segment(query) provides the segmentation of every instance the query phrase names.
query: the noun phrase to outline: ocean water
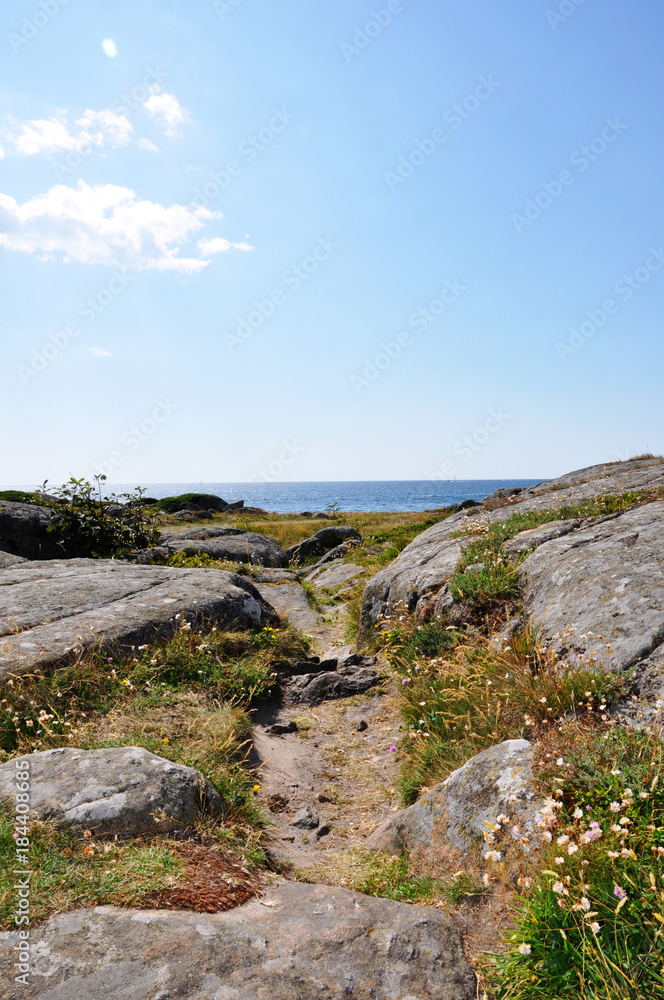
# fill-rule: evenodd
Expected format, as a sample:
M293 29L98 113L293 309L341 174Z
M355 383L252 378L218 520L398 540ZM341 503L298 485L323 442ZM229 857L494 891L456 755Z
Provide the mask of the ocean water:
M117 494L132 491L138 484L147 490L147 496L158 498L186 493L205 493L218 495L228 502L244 499L246 506L253 506L276 512L290 513L307 511L324 511L327 506L336 503L342 511L414 511L418 512L459 503L466 499L481 500L500 488L532 486L543 480L514 480L392 481L233 483L136 483L109 486L108 490Z

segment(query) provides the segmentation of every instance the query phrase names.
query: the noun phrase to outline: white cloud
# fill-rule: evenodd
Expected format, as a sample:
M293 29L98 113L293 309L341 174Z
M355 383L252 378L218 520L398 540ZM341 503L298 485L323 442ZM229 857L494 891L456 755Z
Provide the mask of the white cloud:
M159 147L152 142L148 139L143 137L138 140L137 144L140 149L146 150L152 152L160 152Z
M143 103L143 107L156 119L163 129L166 135L171 136L176 135L178 126L187 120L187 113L173 94L164 93L159 85L154 85L151 89L151 96Z
M75 127L70 127L64 112L53 118L22 121L10 118L8 127L3 130L3 137L8 146L19 155L29 156L69 151L79 152L90 146L102 147L106 142L115 147L128 144L134 128L126 117L115 113L108 109L97 112L87 109L82 117L76 120Z
M221 237L216 237L211 239L201 240L197 243L202 257L206 257L225 252L232 248L248 252L255 248L244 242L233 243Z
M177 204L166 206L146 200L138 200L133 190L112 184L91 186L80 180L76 188L58 184L46 192L19 205L12 197L0 193L0 245L10 250L39 255L48 260L58 253L64 260L90 264L117 265L134 269L174 270L186 273L200 272L211 261L180 255L181 245L213 219L221 219L221 214L202 207L189 207ZM199 241L198 248L204 257L221 250L215 239ZM246 250L247 244L232 244Z
M112 353L106 350L95 347L91 347L90 352L93 356L103 358L108 358L113 356Z

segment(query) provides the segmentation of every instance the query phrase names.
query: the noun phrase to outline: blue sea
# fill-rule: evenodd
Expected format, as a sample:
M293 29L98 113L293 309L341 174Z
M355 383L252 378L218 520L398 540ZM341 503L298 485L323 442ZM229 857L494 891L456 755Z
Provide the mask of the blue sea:
M244 500L246 505L284 513L297 513L305 511L324 511L328 505L335 504L343 511L406 511L419 512L459 503L466 499L481 500L500 488L528 487L543 480L506 480L400 481L387 481L235 483L135 483L109 486L108 490L115 493L130 492L138 485L142 486L150 497L160 498L187 493L207 493L219 496L228 502Z

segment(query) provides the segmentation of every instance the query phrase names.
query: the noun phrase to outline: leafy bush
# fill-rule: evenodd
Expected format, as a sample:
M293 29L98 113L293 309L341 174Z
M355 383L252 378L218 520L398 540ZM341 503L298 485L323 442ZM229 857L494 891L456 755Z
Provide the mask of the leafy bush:
M139 488L133 493L102 497L101 484L107 476L95 476L96 486L92 486L89 481L72 477L66 485L54 490L53 497L45 496L46 481L42 487L39 503L51 511L51 523L47 531L57 534L64 554L69 557L115 558L133 549L142 548L156 544L158 537L157 531L139 502L144 491ZM124 499L121 510L116 509Z
M499 1000L560 1000L568 996L591 997L595 1000L640 1000L661 995L664 983L664 786L660 785L664 747L656 737L622 728L605 734L570 727L544 747L554 753L542 753L541 785L553 793L546 803L540 820L544 851L541 870L535 872L533 892L518 907L512 950L497 962L496 995Z

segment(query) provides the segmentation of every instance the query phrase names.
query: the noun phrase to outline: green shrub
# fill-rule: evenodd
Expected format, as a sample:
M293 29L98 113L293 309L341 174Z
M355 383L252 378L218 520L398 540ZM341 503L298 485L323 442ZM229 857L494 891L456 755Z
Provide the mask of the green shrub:
M58 535L64 555L71 557L113 558L122 556L132 549L143 548L156 544L159 534L138 501L144 491L139 488L133 493L102 497L101 484L107 477L103 475L94 477L97 485L93 487L88 480L71 478L68 483L53 491L53 498L41 495L39 503L51 511L51 524L47 530ZM120 512L114 509L119 503L123 507Z

